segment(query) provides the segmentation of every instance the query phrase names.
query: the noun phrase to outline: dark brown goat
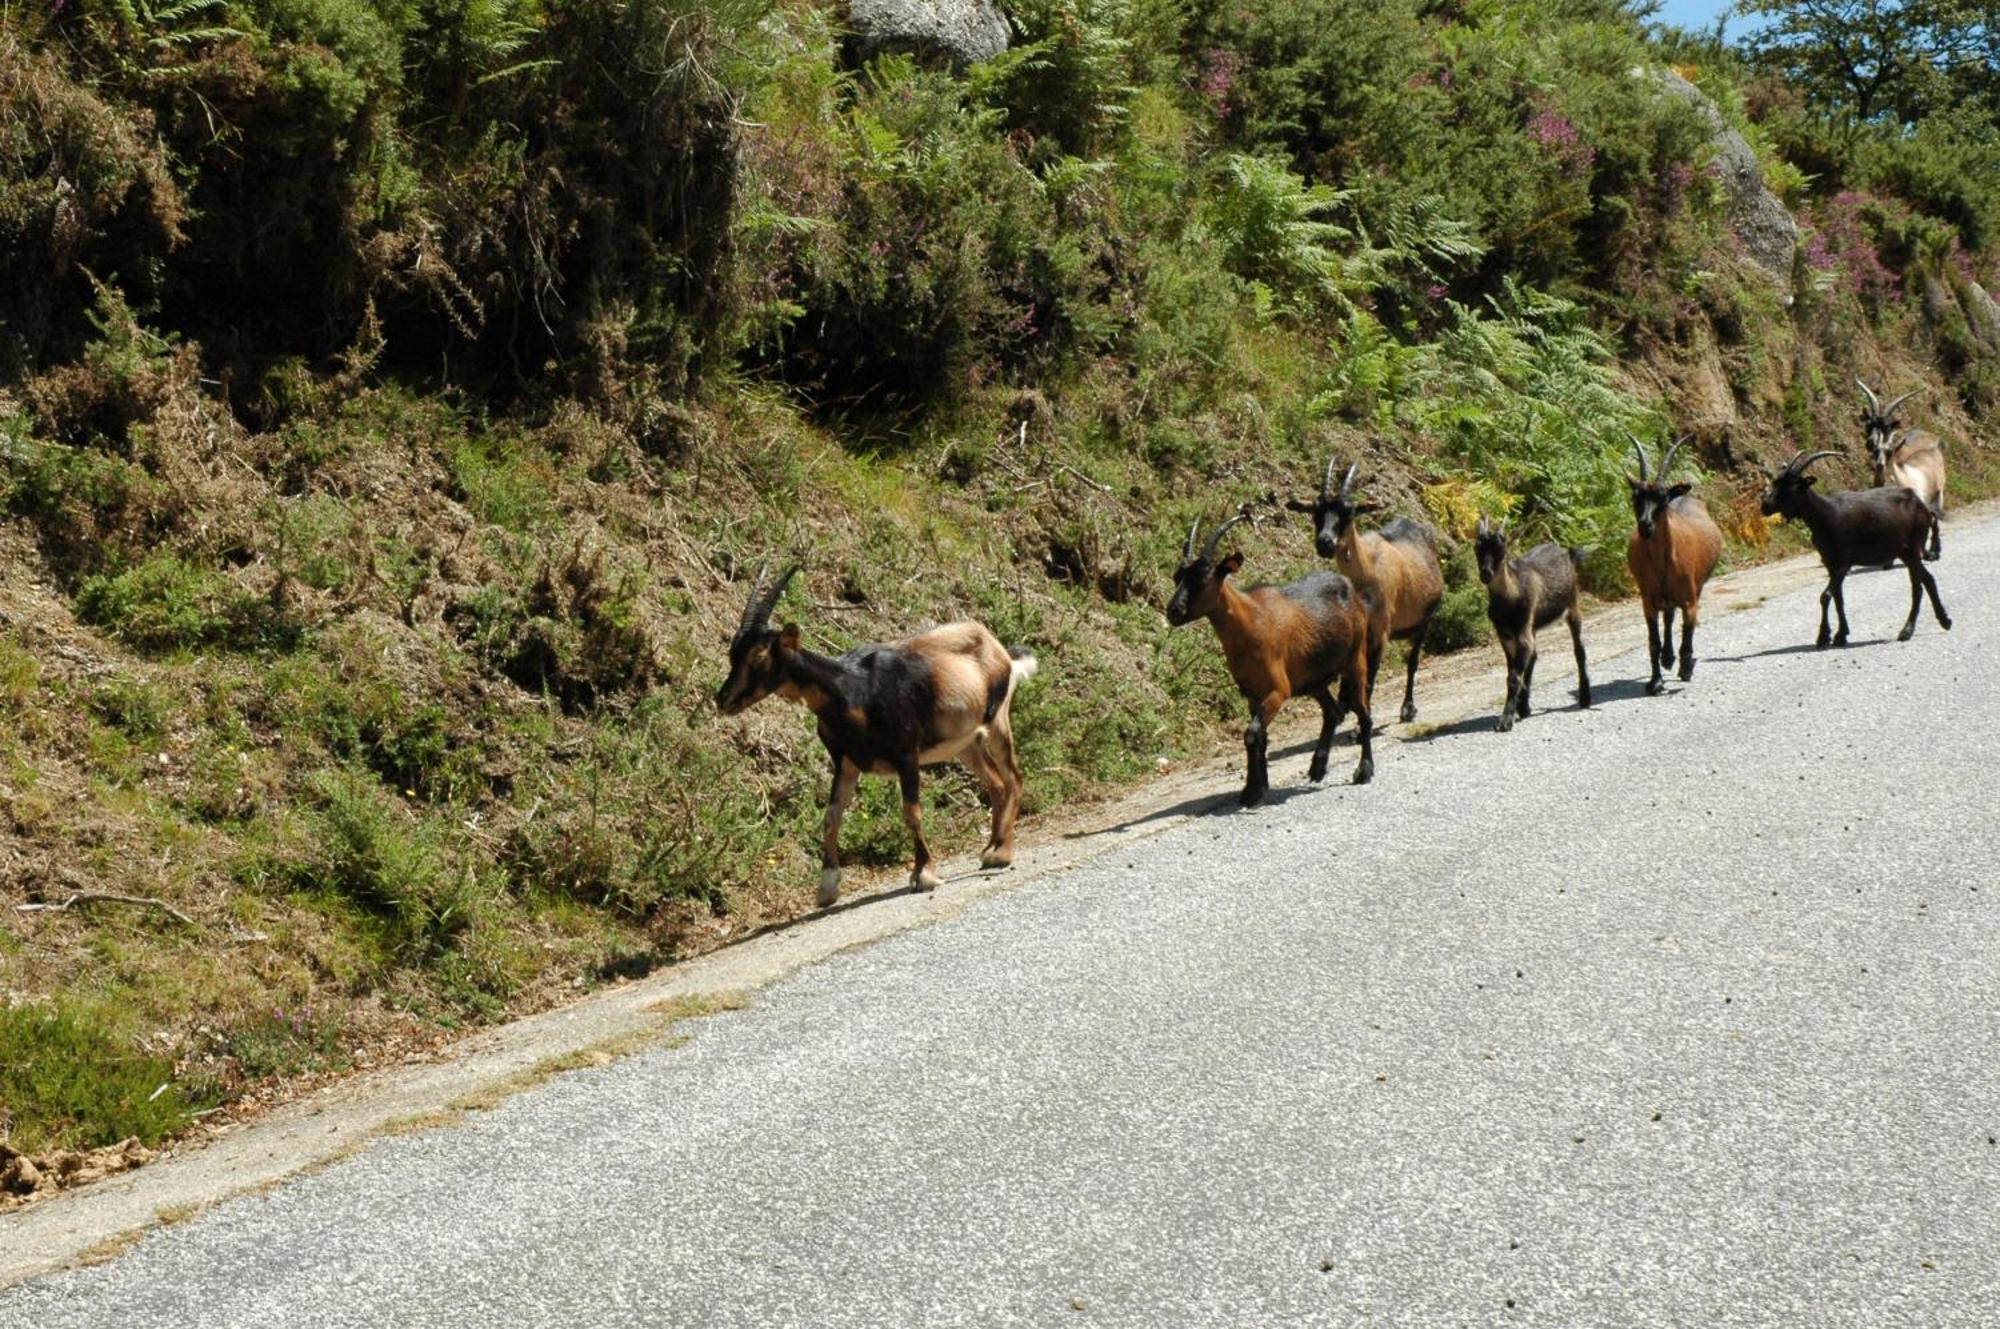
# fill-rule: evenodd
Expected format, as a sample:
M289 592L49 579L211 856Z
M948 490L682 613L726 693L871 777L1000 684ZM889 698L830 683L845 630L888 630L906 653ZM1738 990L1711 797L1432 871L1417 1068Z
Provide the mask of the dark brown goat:
M1695 667L1694 644L1701 592L1720 558L1722 535L1702 502L1690 495L1690 483L1669 484L1671 467L1683 440L1677 440L1662 458L1657 473L1649 476L1644 448L1636 437L1631 439L1640 474L1627 476L1636 525L1628 541L1627 564L1639 591L1647 623L1651 672L1647 693L1659 696L1665 689L1663 669L1674 662L1672 620L1676 608L1683 616L1678 675L1682 682L1690 681Z
M1899 485L1821 495L1814 490L1815 478L1805 473L1814 462L1837 453L1826 450L1795 456L1780 472L1767 472L1771 482L1762 502L1763 514L1804 522L1830 578L1820 597L1821 615L1815 646L1845 645L1850 635L1843 594L1844 579L1854 566L1890 565L1900 557L1909 569L1912 602L1898 641L1911 639L1926 591L1939 625L1948 631L1953 623L1941 604L1935 579L1923 564L1924 543L1936 521L1931 509L1912 491ZM1831 633L1828 617L1829 602L1838 610L1838 635Z
M1516 718L1531 714L1530 693L1537 656L1535 631L1565 617L1572 639L1578 675L1578 703L1586 709L1592 704L1578 603L1577 568L1584 550L1545 542L1519 558L1507 558L1508 533L1481 517L1476 534L1475 549L1480 578L1488 590L1488 613L1507 662L1507 694L1497 729L1510 732Z
M920 826L920 766L961 759L981 781L992 808L992 828L980 866L1001 867L1011 863L1023 782L1011 735L1010 706L1016 687L1036 673L1036 660L1028 650L1004 647L989 629L976 622L950 623L890 645L868 645L831 659L803 649L796 623L773 631L767 620L796 568L769 586L761 572L730 647L730 674L716 695L722 713L736 715L773 692L812 711L833 766L832 792L824 820L819 905L831 905L838 897L840 874L838 839L842 819L863 773L896 775L901 781L904 819L914 842L913 887L927 891L939 885Z
M1322 708L1323 723L1307 775L1316 783L1326 775L1335 728L1346 708L1356 711L1362 755L1352 782L1365 785L1373 776L1372 721L1369 705L1369 608L1359 590L1343 575L1320 572L1281 586L1260 585L1241 592L1229 580L1242 564L1241 553L1214 558L1222 537L1245 517L1237 516L1217 527L1197 554L1198 522L1190 528L1166 614L1174 626L1207 617L1221 642L1229 670L1252 712L1245 738L1248 771L1241 797L1244 806L1256 806L1268 792L1267 730L1285 703L1294 695L1311 694Z

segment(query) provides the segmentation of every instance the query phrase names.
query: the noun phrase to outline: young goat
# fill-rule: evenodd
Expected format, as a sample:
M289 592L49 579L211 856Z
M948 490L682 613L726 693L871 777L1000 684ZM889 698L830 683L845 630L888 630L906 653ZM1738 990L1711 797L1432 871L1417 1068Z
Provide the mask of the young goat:
M1673 663L1672 618L1677 607L1683 615L1678 674L1682 683L1691 680L1695 662L1693 645L1702 588L1720 559L1721 533L1701 501L1689 496L1690 483L1668 484L1675 455L1684 440L1678 440L1665 452L1656 474L1649 476L1644 448L1635 436L1632 440L1640 474L1627 476L1636 525L1628 542L1627 563L1639 591L1647 624L1652 676L1646 689L1651 696L1664 692L1663 668Z
M1260 585L1240 592L1229 580L1243 562L1239 552L1214 560L1222 536L1245 517L1237 516L1217 527L1197 554L1198 520L1190 529L1165 615L1176 627L1205 616L1214 627L1233 678L1252 710L1245 737L1248 771L1241 797L1244 806L1256 806L1268 792L1267 731L1286 701L1296 694L1311 694L1320 704L1324 719L1307 774L1315 783L1325 777L1335 729L1346 708L1356 711L1362 755L1352 782L1365 785L1373 776L1372 723L1369 705L1369 610L1357 588L1344 576L1321 572L1281 586ZM1330 689L1339 685L1338 702Z
M1023 782L1011 735L1010 704L1016 687L1036 673L1037 661L1026 649L1003 647L991 631L977 622L950 623L892 645L866 645L833 659L802 649L796 623L772 630L768 618L796 568L770 586L761 572L730 646L730 674L715 697L722 714L735 716L771 693L801 704L818 718L818 735L833 762L832 792L824 820L818 904L826 907L838 898L840 875L838 840L842 819L862 773L891 774L900 778L904 819L915 844L911 885L927 891L939 886L920 824L920 766L960 758L981 781L992 808L991 833L980 862L983 868L1005 867L1011 860Z
M1497 729L1510 732L1516 717L1531 714L1530 694L1537 657L1535 631L1565 617L1572 638L1578 675L1578 703L1586 709L1592 704L1578 605L1577 566L1585 550L1547 542L1512 560L1507 557L1508 535L1481 517L1474 544L1480 578L1488 590L1488 614L1507 660L1507 694Z
M1935 560L1941 556L1941 527L1945 481L1944 443L1929 431L1903 428L1896 408L1914 392L1903 394L1883 406L1872 389L1857 377L1856 382L1870 402L1861 414L1876 487L1900 485L1914 491L1931 511L1934 517L1926 559Z
M1318 553L1334 559L1341 572L1379 606L1371 642L1370 683L1379 675L1383 645L1388 637L1409 641L1405 693L1399 718L1405 723L1415 720L1414 679L1427 629L1445 591L1434 532L1409 518L1397 518L1376 532L1360 533L1357 517L1381 510L1380 502L1354 499L1352 491L1359 464L1350 464L1336 491L1332 485L1337 459L1329 460L1317 501L1289 500L1288 508L1312 516Z
M1855 565L1889 565L1901 557L1910 572L1911 608L1897 640L1906 641L1912 636L1926 591L1939 625L1948 631L1952 622L1941 603L1935 580L1923 563L1924 542L1937 520L1929 507L1910 489L1892 486L1822 495L1814 491L1815 477L1804 473L1816 460L1836 454L1830 450L1795 456L1781 471L1769 474L1771 483L1762 501L1762 513L1804 522L1830 578L1820 597L1821 616L1816 646L1845 645L1850 637L1842 590L1845 577ZM1831 634L1828 620L1829 601L1838 610L1839 632Z

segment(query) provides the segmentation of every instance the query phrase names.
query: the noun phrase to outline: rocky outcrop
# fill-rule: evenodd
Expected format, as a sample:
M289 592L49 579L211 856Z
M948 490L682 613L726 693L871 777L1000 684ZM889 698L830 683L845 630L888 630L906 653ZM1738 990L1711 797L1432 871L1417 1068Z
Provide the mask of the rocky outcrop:
M1764 184L1756 152L1740 132L1729 125L1713 102L1693 84L1672 70L1634 71L1655 80L1662 92L1690 105L1708 128L1716 153L1713 164L1728 195L1730 222L1752 258L1789 289L1799 230L1787 208Z
M899 51L959 68L990 59L1008 49L1011 28L1005 14L990 0L848 0L853 54L862 60L887 51Z

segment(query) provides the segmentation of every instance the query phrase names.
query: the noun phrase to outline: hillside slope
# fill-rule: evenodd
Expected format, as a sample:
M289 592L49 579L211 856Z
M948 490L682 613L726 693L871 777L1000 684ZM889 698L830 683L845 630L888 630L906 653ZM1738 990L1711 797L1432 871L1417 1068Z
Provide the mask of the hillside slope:
M1157 0L1021 0L1008 53L960 71L889 51L857 66L835 12L808 1L185 0L167 6L85 1L0 17L0 225L26 279L0 301L0 1128L25 1152L165 1138L205 1108L257 1098L666 961L809 908L823 765L807 719L774 703L726 722L709 701L752 575L768 560L806 565L782 612L828 649L974 615L1043 660L1016 710L1031 813L1095 795L1233 732L1240 712L1207 630L1169 631L1159 611L1187 523L1252 504L1245 575L1274 578L1314 565L1307 529L1273 502L1310 488L1331 454L1362 460L1371 492L1445 531L1453 585L1439 645L1484 640L1483 605L1460 540L1482 514L1597 549L1591 589L1621 595L1626 437L1687 432L1737 560L1764 548L1755 465L1811 444L1858 450L1852 377L1914 397L1912 418L1952 438L1954 498L1986 492L2000 334L1986 236L1884 168L1809 178L1779 150L1792 102L1737 53L1646 30L1621 3L1230 6ZM1675 63L1734 129L1802 230L1788 271L1746 249L1708 115L1653 73ZM896 862L906 850L893 790L870 781L846 831L852 861ZM956 771L927 782L927 824L948 848L977 835L977 788Z

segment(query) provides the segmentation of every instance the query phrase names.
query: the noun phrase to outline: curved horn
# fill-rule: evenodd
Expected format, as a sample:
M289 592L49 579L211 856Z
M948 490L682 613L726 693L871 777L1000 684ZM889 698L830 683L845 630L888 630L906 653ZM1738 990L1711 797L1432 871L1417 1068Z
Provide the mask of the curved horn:
M1191 524L1183 549L1182 557L1184 562L1191 561L1194 555L1195 545L1199 527L1199 518L1196 518Z
M1240 513L1223 523L1212 531L1204 545L1201 556L1204 560L1212 558L1223 535L1236 525L1249 519L1248 513Z
M763 590L761 574L759 588L764 594L753 599L739 632L754 627L763 627L789 583L800 570L799 565L793 564L767 590Z
M1337 462L1337 455L1329 457L1323 480L1320 498L1324 501L1332 498L1334 494L1333 483L1333 477Z
M1639 478L1642 483L1648 481L1650 477L1645 453L1641 442L1636 435L1627 430L1635 455L1638 460L1640 471Z
M1670 480L1670 474L1674 459L1678 451L1690 436L1684 435L1675 440L1660 463L1658 474L1659 481L1664 484Z
M1810 466L1821 459L1838 455L1834 450L1821 450L1808 454L1801 454L1793 459L1786 468L1786 473L1795 475L1802 474Z
M1857 376L1854 381L1868 397L1871 411L1877 414L1881 413L1879 398L1875 392L1863 381Z
M737 629L738 635L750 628L756 620L766 585L769 568L768 560L760 568L753 583L751 593L747 601Z
M1892 415L1901 403L1916 394L1918 390L1911 390L1893 399L1880 409L1879 414L1886 416Z
M1358 468L1358 462L1349 465L1342 481L1340 491L1340 497L1345 498L1349 496Z

